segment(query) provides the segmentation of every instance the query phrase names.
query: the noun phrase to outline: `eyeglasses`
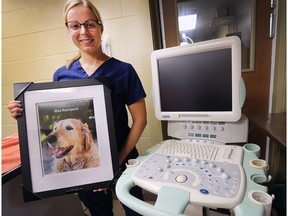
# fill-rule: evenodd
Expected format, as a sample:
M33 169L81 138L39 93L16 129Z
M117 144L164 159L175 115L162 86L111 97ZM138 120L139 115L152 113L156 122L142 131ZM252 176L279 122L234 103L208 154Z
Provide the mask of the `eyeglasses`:
M91 30L97 28L97 24L99 25L103 24L100 21L96 20L90 20L86 21L87 22L80 24L82 23L74 22L66 22L65 24L70 31L72 32L76 32L80 31L82 25L86 28L84 29Z

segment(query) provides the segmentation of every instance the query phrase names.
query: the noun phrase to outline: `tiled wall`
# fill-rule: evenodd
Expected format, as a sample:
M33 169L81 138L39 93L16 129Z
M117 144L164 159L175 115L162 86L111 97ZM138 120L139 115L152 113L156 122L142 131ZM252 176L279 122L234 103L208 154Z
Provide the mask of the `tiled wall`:
M62 15L64 0L23 0L19 1L3 0L2 3L2 137L4 137L17 132L17 128L16 121L10 117L7 108L7 104L13 97L13 83L22 82L40 82L51 81L53 73L56 69L64 64L66 60L75 55L77 51L67 34ZM151 89L152 83L151 76L150 55L153 49L149 9L148 0L92 0L100 11L104 24L104 36L109 39L111 55L121 60L131 63L135 68L141 79L147 94L146 102L148 114L148 124L138 144L139 149L143 154L144 150L160 141L162 137L161 135L160 122L155 119L151 97Z

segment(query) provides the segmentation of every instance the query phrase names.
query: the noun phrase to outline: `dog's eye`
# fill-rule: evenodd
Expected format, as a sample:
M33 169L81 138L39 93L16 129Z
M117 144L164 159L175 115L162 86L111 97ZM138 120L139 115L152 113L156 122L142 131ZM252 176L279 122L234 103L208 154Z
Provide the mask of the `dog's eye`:
M70 126L66 126L66 130L72 130L74 129Z

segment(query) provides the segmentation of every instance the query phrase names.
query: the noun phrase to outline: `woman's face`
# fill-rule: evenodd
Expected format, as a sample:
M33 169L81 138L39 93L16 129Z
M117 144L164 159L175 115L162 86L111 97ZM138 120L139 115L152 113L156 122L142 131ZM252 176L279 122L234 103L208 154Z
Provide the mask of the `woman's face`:
M86 29L83 24L80 26L80 30L76 32L75 32L68 30L70 35L73 42L79 49L82 53L92 54L97 53L97 51L101 50L101 37L102 31L100 25L97 24L97 27L92 29ZM93 12L90 8L80 5L70 9L67 14L67 22L77 22L81 24L82 24L89 20L97 20L97 19Z

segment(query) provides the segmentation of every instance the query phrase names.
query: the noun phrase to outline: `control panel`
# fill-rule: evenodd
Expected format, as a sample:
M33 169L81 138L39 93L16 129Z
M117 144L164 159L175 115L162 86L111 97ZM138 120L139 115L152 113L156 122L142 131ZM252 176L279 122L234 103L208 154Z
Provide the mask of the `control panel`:
M266 163L258 158L260 151L260 146L249 142L242 147L243 153L241 156L242 159L239 165L239 158L232 155L239 155L239 146L233 147L227 152L226 145L220 145L216 144L217 154L211 154L205 157L205 153L197 157L193 156L189 157L190 152L184 151L186 155L182 153L179 154L169 150L170 154L162 152L168 151L165 141L147 150L148 155L140 156L136 159L130 159L127 164L127 168L118 180L116 186L116 194L120 201L133 210L143 215L172 216L184 216L186 207L191 206L201 206L219 208L231 208L236 216L250 215L269 216L271 213L271 208L274 195L267 194L267 187L261 184L269 182L272 176L267 176L266 169ZM135 184L157 195L157 201L153 204L139 200L128 192L136 185ZM183 145L172 140L171 142L178 147Z
M236 143L247 142L248 132L248 120L246 116L242 115L241 119L237 122L220 122L198 121L174 121L168 122L168 135L175 138L182 139L192 138L212 140L216 140L225 143Z
M226 156L236 154L242 158L243 151L242 147L218 145L200 144L187 141L180 141L170 140L164 142L157 151L141 163L132 177L132 181L137 185L155 194L164 186L176 187L190 192L190 202L195 204L202 205L209 207L232 208L241 202L244 194L245 186L245 175L242 166L242 161L238 157L233 161L231 156L228 163ZM185 150L185 155L178 150L179 147ZM177 153L172 153L173 149L176 149ZM167 150L171 144L172 149ZM190 151L196 156L191 156ZM195 152L199 152L199 154L194 154ZM185 144L190 145L185 147ZM226 152L228 148L229 153ZM163 154L164 151L168 153Z

